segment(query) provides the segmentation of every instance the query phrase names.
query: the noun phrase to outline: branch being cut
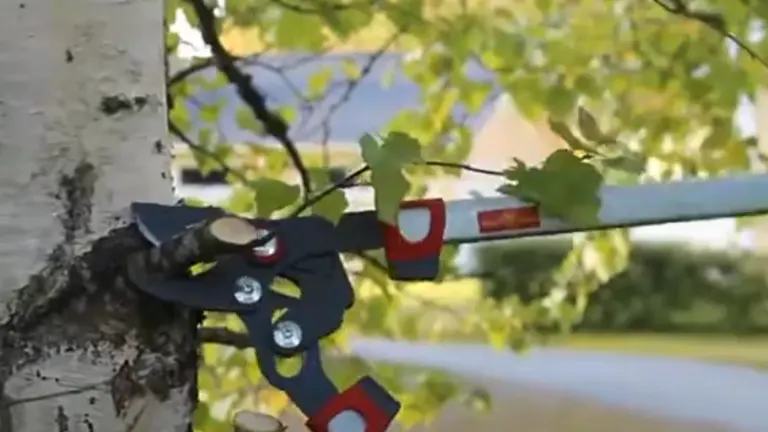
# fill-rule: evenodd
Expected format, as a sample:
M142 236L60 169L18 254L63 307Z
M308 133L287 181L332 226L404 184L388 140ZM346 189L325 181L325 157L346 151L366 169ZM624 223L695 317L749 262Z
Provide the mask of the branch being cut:
M246 411L241 411L233 418L234 432L285 432L288 428L280 422L277 418L265 414Z
M131 279L136 283L141 281L144 274L148 272L179 273L186 270L195 263L214 261L217 256L235 253L261 244L264 240L259 230L246 220L238 217L230 216L224 216L211 220L207 220L191 226L185 231L153 248L138 252L128 257L127 270Z
M215 17L213 11L201 0L187 0L194 10L200 23L200 30L203 39L210 48L215 63L218 69L237 90L244 103L248 105L254 115L264 126L266 132L277 140L284 147L300 176L304 197L307 198L311 192L311 182L309 172L302 159L295 144L288 135L288 125L279 115L271 111L267 106L265 97L255 89L251 81L250 75L240 70L236 64L237 58L227 51L219 39L215 26Z

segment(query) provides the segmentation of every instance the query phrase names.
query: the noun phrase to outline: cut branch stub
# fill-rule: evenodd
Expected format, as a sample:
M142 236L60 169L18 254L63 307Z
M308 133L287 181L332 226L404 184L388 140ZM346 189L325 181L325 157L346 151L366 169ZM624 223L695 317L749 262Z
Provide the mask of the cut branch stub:
M283 432L287 430L286 426L282 424L279 420L266 414L258 413L247 411L242 411L237 414L233 420L235 432Z
M239 252L257 246L263 239L259 230L247 220L231 216L226 216L206 221L190 226L186 231L159 245L146 251L136 253L128 258L130 266L134 268L140 267L144 272L160 272L168 274L185 272L195 263L215 261L216 257Z

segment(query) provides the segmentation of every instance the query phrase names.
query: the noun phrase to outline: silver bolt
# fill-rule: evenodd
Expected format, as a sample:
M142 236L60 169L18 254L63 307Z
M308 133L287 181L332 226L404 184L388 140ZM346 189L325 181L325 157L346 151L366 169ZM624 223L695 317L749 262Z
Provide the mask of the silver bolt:
M242 304L252 304L258 302L262 295L262 286L257 280L248 276L241 276L236 282L237 290L234 295L237 301Z
M289 349L296 348L301 343L302 337L302 329L296 322L290 321L280 321L275 327L273 333L273 339L278 346L285 349Z
M268 257L274 255L277 250L277 240L275 236L266 243L266 244L259 246L253 248L253 253L258 256L264 257ZM257 238L260 239L264 238L271 234L269 230L261 228L257 230Z

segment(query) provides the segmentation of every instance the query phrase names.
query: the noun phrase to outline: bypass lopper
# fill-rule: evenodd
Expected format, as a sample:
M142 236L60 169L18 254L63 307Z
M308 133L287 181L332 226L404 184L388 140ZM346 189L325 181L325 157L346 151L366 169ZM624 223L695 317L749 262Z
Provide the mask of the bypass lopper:
M741 178L627 186L605 186L601 192L601 209L598 223L591 226L575 226L540 213L537 207L510 197L479 198L446 202L438 198L403 202L396 227L381 222L374 211L346 213L336 225L316 215L273 220L246 219L263 241L244 251L216 257L216 266L197 276L158 272L143 277L135 283L139 288L160 299L207 311L235 312L245 324L262 373L270 384L283 391L307 417L307 426L313 432L384 432L398 413L401 405L371 377L364 377L348 389L339 392L323 370L318 342L342 326L344 313L354 302L353 288L342 264L340 253L384 249L391 279L404 281L431 280L437 277L442 245L619 227L768 212L768 176L745 176ZM191 226L227 216L221 208L135 203L131 207L136 224L149 243L159 247L182 234ZM295 376L285 377L276 370L276 357L303 356L303 366ZM302 290L299 299L269 289L276 277L287 278ZM719 196L726 201L713 204L712 198Z

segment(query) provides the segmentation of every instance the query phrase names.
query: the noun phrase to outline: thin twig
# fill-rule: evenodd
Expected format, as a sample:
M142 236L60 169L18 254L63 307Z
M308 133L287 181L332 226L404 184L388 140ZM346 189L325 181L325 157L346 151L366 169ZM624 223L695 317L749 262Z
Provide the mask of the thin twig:
M236 178L244 184L249 184L248 178L240 171L232 169L223 157L210 150L205 147L198 144L191 140L176 124L169 120L169 129L172 134L176 136L190 148L193 152L197 152L211 159L218 164L225 175L230 175Z
M271 0L271 2L291 11L303 14L319 14L325 12L335 12L342 11L359 7L371 7L376 5L379 0L372 0L356 1L348 3L334 3L326 1L315 1L319 5L315 7L302 6L293 4L288 0Z
M201 327L198 332L198 338L201 343L212 343L231 346L240 349L245 349L253 347L253 345L249 338L247 333L234 331L223 327Z

